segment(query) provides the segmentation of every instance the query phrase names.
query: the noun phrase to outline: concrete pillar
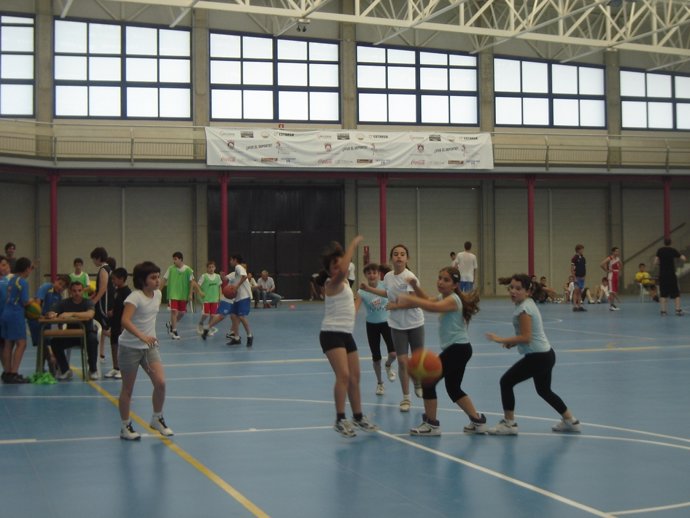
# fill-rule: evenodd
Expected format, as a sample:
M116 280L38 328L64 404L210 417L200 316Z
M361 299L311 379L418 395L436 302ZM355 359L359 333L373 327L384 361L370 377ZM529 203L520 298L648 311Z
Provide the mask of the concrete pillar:
M192 78L192 109L193 125L198 126L208 126L210 121L210 71L209 59L210 49L209 40L208 11L204 9L193 9L192 14L192 65L193 69ZM194 135L195 142L194 149L194 159L205 159L205 149L203 145L204 134L200 132Z
M481 132L494 132L495 111L494 78L493 60L494 56L492 49L488 49L479 53L478 60L478 71L479 69L478 88L480 117L479 124Z
M478 277L475 281L481 295L496 295L496 281L495 234L495 190L494 181L489 180L481 181L480 224L479 234L481 241L478 248L482 252L478 254Z
M621 162L620 137L622 126L622 117L620 87L620 57L615 48L604 52L605 62L607 123L610 145L608 159L608 163L609 167L616 166L620 166Z
M35 68L36 72L35 83L35 105L36 109L35 118L38 123L51 123L53 119L54 93L53 72L53 49L54 31L52 5L52 0L36 0L35 37L36 44L35 53ZM50 124L42 124L36 126L36 149L38 157L52 157L52 130Z
M356 73L356 28L355 24L349 23L340 23L340 73L341 95L341 113L342 127L345 129L355 129L357 125ZM353 0L343 0L342 5L342 12L345 14L354 14Z

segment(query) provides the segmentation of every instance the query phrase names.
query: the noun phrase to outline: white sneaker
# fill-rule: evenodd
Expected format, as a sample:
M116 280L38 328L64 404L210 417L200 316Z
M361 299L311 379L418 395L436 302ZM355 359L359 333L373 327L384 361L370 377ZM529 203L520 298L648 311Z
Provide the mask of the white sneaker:
M618 311L621 309L619 308L618 307L614 305L610 305L609 308L610 311Z
M113 377L113 379L121 380L122 378L122 374L120 370L117 370Z
M211 327L209 330L209 336L213 336L218 332L218 328L214 327Z
M433 425L426 421L424 421L418 426L409 430L410 435L423 436L440 436L441 432L440 425Z
M408 412L410 411L411 403L409 399L405 398L399 403L400 412Z
M203 324L199 323L197 326L197 332L200 336L203 333L204 329L204 328Z
M388 379L391 382L395 380L397 376L396 372L393 369L392 365L385 365L385 368Z
M352 424L363 431L368 432L375 432L378 430L378 426L368 420L367 416L362 416L362 418L358 420L353 418Z
M491 435L518 435L518 427L517 423L509 424L503 418L495 427L489 428L488 433Z
M92 371L94 372L89 372L89 380L98 380L99 378L98 372L96 371Z
M488 432L488 426L486 423L486 419L485 415L481 414L479 415L483 421L477 422L471 420L470 423L463 428L463 432L469 434L484 434Z
M152 417L150 424L151 428L157 431L162 435L167 437L168 436L173 436L174 432L169 428L165 422L164 418L162 416L158 418Z
M114 369L114 368L105 373L104 376L106 378L115 378L119 373L120 375L120 377L119 377L121 380L121 375L119 369Z
M181 338L177 332L177 330L171 330L170 335L173 340L180 340Z
M120 438L124 440L139 440L142 436L134 430L131 422L125 427L121 428L120 434Z
M66 381L72 379L73 375L72 371L71 370L67 370L66 372L56 375L56 379L60 381Z
M567 421L563 419L551 427L552 431L560 433L581 433L581 428L579 420Z
M334 426L334 430L339 433L345 437L353 437L357 435L351 423L346 419L340 419L335 422Z
M383 383L378 383L376 389L375 393L380 396L385 394L385 389Z

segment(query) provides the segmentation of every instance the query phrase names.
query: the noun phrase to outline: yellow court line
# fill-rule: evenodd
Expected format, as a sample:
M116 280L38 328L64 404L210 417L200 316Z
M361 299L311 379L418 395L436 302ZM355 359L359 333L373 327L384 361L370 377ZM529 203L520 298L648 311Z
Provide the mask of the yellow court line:
M144 428L156 436L172 451L185 461L191 465L220 488L248 510L254 516L258 518L270 518L270 516L224 480L218 475L172 441L166 437L158 435L156 431L152 429L146 421L134 413L131 413L131 418ZM89 385L97 391L117 408L118 406L118 400L104 389L97 384L89 381Z

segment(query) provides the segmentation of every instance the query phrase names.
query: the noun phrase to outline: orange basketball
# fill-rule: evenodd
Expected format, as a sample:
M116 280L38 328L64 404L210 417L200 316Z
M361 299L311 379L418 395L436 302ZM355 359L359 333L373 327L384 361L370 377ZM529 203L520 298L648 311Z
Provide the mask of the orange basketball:
M233 299L235 298L237 294L237 290L235 286L231 284L228 284L223 287L222 292L223 292L223 296L228 299Z
M408 373L413 379L425 385L432 384L436 382L442 375L442 364L440 358L433 351L423 348L415 350L408 361Z

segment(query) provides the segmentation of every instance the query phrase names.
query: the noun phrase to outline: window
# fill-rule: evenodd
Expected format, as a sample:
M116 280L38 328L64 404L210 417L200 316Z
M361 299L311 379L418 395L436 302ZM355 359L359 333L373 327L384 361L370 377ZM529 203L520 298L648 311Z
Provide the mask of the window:
M210 40L211 120L220 120L339 122L340 118L339 47L335 43L250 36L211 32Z
M690 130L690 76L657 73L629 70L620 71L621 93L622 127L626 129Z
M34 116L34 90L35 86L34 67L34 18L0 15L0 116L29 117Z
M412 124L455 125L478 126L478 94L477 59L472 56L425 50L402 49L363 45L357 45L357 83L358 119L361 123Z
M584 66L495 58L494 63L494 77L496 126L531 126L593 128L604 128L606 124L605 93L605 76L603 67Z
M175 30L160 28L90 22L55 20L55 117L141 118L154 119L191 119L191 38L189 30Z

